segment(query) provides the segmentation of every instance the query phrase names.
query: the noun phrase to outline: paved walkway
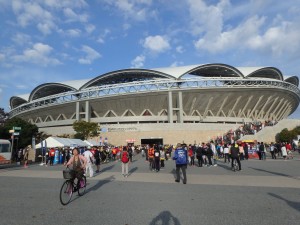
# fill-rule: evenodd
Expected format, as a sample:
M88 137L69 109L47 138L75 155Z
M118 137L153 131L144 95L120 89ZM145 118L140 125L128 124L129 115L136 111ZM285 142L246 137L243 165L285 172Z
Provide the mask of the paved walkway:
M239 186L268 187L277 187L300 188L300 178L299 174L300 160L297 158L288 161L280 160L272 160L262 161L256 160L242 161L243 171L234 172L230 170L230 164L227 164L220 160L217 167L188 167L187 173L188 177L188 184L220 185ZM148 170L148 164L144 159L137 155L134 162L129 165L129 175L126 179L120 174L121 167L120 162L112 162L101 165L102 173L96 174L93 178L88 177L89 180L108 180L113 181L136 182L165 183L174 183L174 179L175 169L174 162L170 160L166 162L166 168L157 173ZM42 166L35 164L26 169L22 167L9 168L0 170L0 176L5 177L51 178L60 179L62 178L62 170L65 168L61 165L49 167Z

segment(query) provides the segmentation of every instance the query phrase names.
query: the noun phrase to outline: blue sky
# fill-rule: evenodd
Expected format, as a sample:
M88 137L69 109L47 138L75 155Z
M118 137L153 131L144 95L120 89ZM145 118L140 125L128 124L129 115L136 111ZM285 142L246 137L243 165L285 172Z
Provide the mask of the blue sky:
M37 85L47 82L55 82L91 78L104 73L116 70L130 68L152 68L211 63L222 63L234 66L270 66L277 67L285 76L300 75L300 0L287 0L283 1L271 0L179 0L36 0L0 0L0 106L9 111L9 100L11 96L29 93ZM291 117L299 118L300 114L298 109Z

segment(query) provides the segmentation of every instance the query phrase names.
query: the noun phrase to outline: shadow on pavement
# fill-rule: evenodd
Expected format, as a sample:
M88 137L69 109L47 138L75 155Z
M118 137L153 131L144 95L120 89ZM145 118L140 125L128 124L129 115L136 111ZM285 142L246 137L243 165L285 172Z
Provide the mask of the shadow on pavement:
M138 168L139 167L134 167L133 169L132 167L129 171L129 174L131 174L135 172Z
M248 168L250 168L254 170L255 170L268 173L275 175L282 176L294 179L299 180L299 178L285 174L271 171L266 170L262 169L255 168L251 167Z
M275 198L285 201L290 207L295 209L299 211L300 211L300 202L292 201L286 199L280 196L273 193L268 193L269 195Z
M114 180L115 179L114 176L110 176L110 177L104 180L99 180L95 185L90 188L86 190L85 194L82 196L77 195L74 197L73 197L69 203L70 204L72 202L76 201L78 198L83 197L87 194L92 191L96 191L97 190L101 187L107 183L108 183ZM88 182L87 184L89 184ZM72 195L74 196L74 194Z
M151 221L149 225L159 225L157 224L166 225L173 224L176 225L181 225L181 224L177 218L172 215L169 211L164 211L162 212Z
M231 170L231 161L229 164L225 163L221 164L222 163L218 163L218 167L220 167L226 170L232 171Z
M111 170L115 165L116 164L109 166L102 169L100 169L100 173L101 173Z
M89 192L98 190L98 189L107 183L111 182L111 181L115 180L115 177L113 176L111 176L103 180L99 180L96 184L88 189L87 188L86 194L90 193Z

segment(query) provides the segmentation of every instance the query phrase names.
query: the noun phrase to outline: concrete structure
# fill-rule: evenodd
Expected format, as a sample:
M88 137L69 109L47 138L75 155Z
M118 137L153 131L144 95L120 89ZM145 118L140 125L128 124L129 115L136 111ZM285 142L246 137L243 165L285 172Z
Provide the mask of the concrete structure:
M40 85L33 90L30 94L11 97L10 102L11 109L10 117L18 116L35 124L43 131L50 134L63 134L74 133L72 126L74 121L84 120L98 123L102 129L102 136L109 138L110 143L119 144L124 144L126 139L131 138L135 139L137 144L142 143L142 139L163 139L163 143L175 143L183 140L189 143L207 140L217 135L221 135L227 131L246 122L273 120L279 121L285 118L296 110L300 101L299 81L298 76L284 77L279 69L272 67L245 67L237 68L223 64L206 64L180 67L151 69L127 69L110 72L88 80L71 81L62 83L48 83Z
M286 128L289 130L291 130L299 126L300 126L300 120L292 119L284 119L280 121L274 126L269 126L265 127L260 131L254 135L246 135L240 139L243 140L256 140L259 142L271 143L276 141L275 139L276 135Z

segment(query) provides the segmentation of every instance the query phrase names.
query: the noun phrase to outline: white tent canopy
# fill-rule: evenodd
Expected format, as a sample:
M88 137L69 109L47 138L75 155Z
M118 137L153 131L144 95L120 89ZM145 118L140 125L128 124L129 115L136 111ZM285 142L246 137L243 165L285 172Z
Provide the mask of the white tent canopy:
M84 142L88 144L90 146L99 146L100 144L100 143L94 140L90 140L92 139L88 140L84 140Z
M40 142L38 145L37 143L36 148L46 147L48 148L63 147L85 147L89 145L85 142L79 139L62 138L54 137L48 137L47 139L42 141L42 146Z

